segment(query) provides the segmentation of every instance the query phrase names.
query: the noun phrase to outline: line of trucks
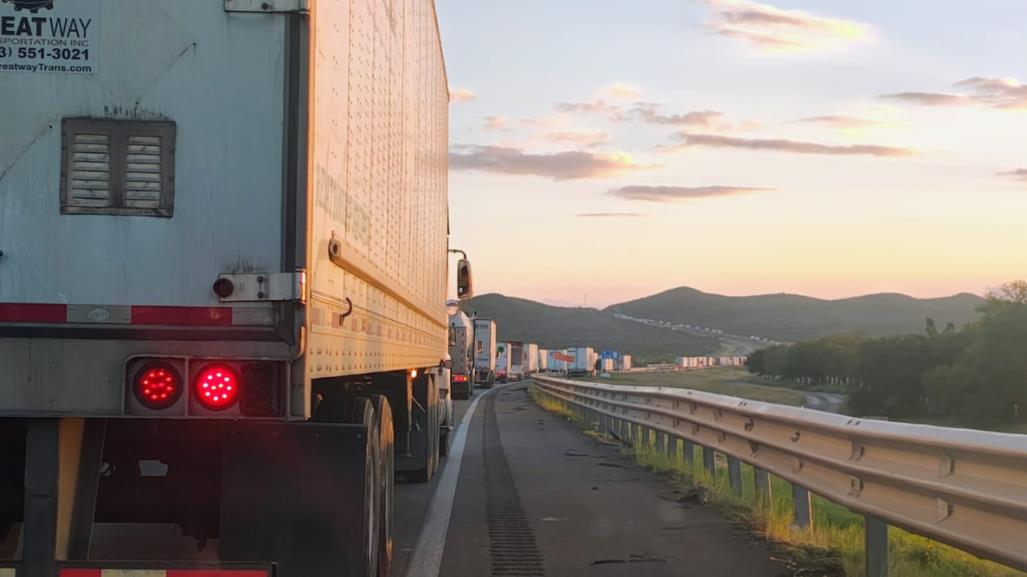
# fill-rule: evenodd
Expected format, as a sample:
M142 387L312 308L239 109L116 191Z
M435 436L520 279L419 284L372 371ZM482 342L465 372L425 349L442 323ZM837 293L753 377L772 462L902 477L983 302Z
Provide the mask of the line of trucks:
M577 376L631 369L631 356L608 352L597 353L592 347L577 347L555 350L542 349L537 344L518 341L497 341L497 321L488 318L472 317L461 311L454 311L449 318L449 354L452 360L451 385L453 399L469 399L476 385L487 389L495 384L518 381L536 373L545 372Z
M0 3L0 45L60 46L70 40L49 35L74 20L76 62L50 62L50 51L22 64L25 50L0 53L0 300L0 577L91 577L144 574L183 577L387 577L392 569L395 477L426 483L436 471L447 440L447 287L451 272L448 195L448 84L434 1L330 0L7 0ZM455 263L457 297L472 296L469 262Z

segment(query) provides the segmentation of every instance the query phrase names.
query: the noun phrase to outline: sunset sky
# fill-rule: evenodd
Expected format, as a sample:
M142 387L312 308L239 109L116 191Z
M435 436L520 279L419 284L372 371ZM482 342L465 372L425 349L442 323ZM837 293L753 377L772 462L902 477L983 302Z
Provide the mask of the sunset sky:
M954 1L844 0L751 2L744 0L437 0L451 89L450 188L452 246L467 250L473 258L478 293L496 292L559 304L601 306L684 285L729 295L793 292L831 298L876 292L903 292L917 296L938 296L964 291L981 292L1004 281L1027 276L1027 85L1026 3L1021 0Z

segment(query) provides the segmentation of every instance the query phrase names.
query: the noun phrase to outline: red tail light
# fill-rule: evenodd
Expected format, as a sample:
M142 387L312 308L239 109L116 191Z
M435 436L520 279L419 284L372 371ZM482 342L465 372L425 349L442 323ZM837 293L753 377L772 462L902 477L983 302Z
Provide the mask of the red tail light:
M467 381L467 376L463 375L455 375L452 380L455 382L459 383L463 383Z
M162 410L174 405L182 394L183 386L181 375L171 364L157 361L146 364L137 372L133 382L133 392L138 401L145 407L155 410Z
M233 406L239 399L240 388L243 384L236 371L228 365L222 364L212 364L204 367L197 373L194 383L194 393L198 402L206 409L214 411L224 410Z

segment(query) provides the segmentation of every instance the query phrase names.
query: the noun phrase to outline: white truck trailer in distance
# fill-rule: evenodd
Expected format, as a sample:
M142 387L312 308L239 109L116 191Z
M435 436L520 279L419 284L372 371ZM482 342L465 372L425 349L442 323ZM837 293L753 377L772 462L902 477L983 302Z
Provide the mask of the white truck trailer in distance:
M496 382L497 354L497 339L496 322L491 319L475 317L474 322L474 383L490 387Z
M525 343L523 350L523 360L522 364L525 375L530 375L539 371L538 361L539 355L539 348L537 344L533 343Z
M597 356L592 347L575 347L565 350L568 356L573 357L573 361L568 361L567 372L572 375L590 375L595 373L595 361Z
M449 316L449 352L452 364L450 372L450 389L453 399L469 399L473 391L473 363L474 359L473 342L473 325L469 317L461 310Z
M390 574L394 469L417 481L429 480L438 466L441 411L438 380L447 351L448 209L447 205L448 85L433 1L59 0L48 2L0 2L1 36L29 25L50 34L56 22L83 22L78 47L51 50L6 53L0 73L0 539L0 574L39 577L80 572L108 531L92 531L97 523L127 529L144 524L178 525L175 539L151 539L113 567L133 573L191 575L199 555L277 577L384 576ZM458 295L469 297L469 267L459 263ZM109 571L94 562L88 573Z
M511 376L512 365L511 354L511 345L507 342L501 342L497 345L496 366L495 374L497 382L505 383L510 381Z

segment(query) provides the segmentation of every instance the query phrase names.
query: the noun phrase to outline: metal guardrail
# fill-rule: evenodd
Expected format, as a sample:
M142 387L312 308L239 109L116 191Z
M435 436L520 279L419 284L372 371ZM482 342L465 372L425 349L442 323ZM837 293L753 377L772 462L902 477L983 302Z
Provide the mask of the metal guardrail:
M800 494L808 490L867 517L867 570L869 577L885 576L887 569L887 528L890 524L1022 570L1027 570L1027 436L931 426L868 420L676 388L619 386L539 376L532 377L539 390L576 408L588 420L629 440L656 431L658 448L671 446L674 439L703 447L707 470L714 468L713 451L727 455L731 483L736 492L741 492L740 460L755 467L758 491L767 481L766 471L791 482ZM797 509L797 522L809 521L809 501L807 492L803 511Z

